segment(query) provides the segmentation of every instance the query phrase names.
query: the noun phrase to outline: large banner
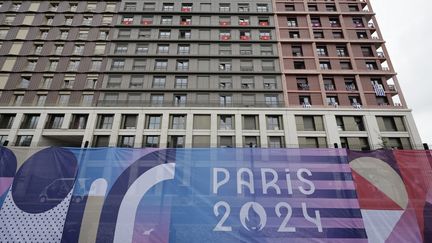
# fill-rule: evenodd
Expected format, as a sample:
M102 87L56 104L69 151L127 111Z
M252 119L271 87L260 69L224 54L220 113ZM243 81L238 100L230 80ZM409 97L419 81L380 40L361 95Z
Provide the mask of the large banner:
M432 157L430 151L384 151L356 152L343 149L261 149L255 148L209 149L134 149L112 148L88 149L51 147L37 149L0 147L0 242L174 242L178 243L211 242L422 242L432 242Z

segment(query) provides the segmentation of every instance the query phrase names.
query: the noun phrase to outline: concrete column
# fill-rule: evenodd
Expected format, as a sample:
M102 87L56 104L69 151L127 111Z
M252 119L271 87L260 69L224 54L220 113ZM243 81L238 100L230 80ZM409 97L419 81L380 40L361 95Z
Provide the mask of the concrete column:
M413 149L424 149L421 138L420 136L416 125L412 114L410 111L405 117L406 128L410 135L410 139L412 144Z
M143 144L143 136L145 121L145 116L143 113L139 113L137 119L135 143L135 146L133 147L140 148L141 148Z
M325 115L324 116L324 124L327 135L327 139L328 147L334 147L334 144L337 143L339 147L341 147L338 129L336 119L334 115L332 114L327 114Z
M167 146L168 133L169 125L169 119L170 121L169 113L164 113L163 112L161 121L160 138L160 148L166 148Z
M284 129L286 145L287 148L298 148L299 144L298 141L298 137L296 127L296 123L294 114L287 114L283 116Z
M192 146L192 140L193 122L193 116L192 112L189 111L186 116L186 126L185 143L185 148L191 148Z
M97 120L97 116L96 112L94 112L89 114L83 139L82 144L81 146L84 147L85 143L85 141L89 141L89 146L91 146L93 141L92 142L93 138L94 130L96 126Z
M235 146L237 147L241 147L243 146L242 131L242 118L241 114L237 113L235 115Z
M212 112L210 119L210 147L217 147L217 136L218 124L218 120L217 114L213 113Z
M113 119L113 123L111 131L112 131L111 134L109 141L109 147L116 147L117 145L119 131L121 120L121 114L115 114Z
M366 126L369 138L369 141L371 149L378 149L383 142L380 138L380 130L375 115L365 115L364 119L366 124L365 123Z
M266 118L265 114L260 113L258 118L259 120L260 139L260 146L264 148L267 148L268 146L267 131Z
M70 113L66 113L64 116L63 122L61 126L61 129L68 129L72 118L72 114Z
M47 117L48 116L47 113L41 113L39 119L38 123L34 132L32 141L30 146L33 147L37 147L40 141L41 137Z
M15 117L12 125L10 130L9 131L8 137L9 145L7 146L13 146L14 144L17 132L22 122L23 116L24 116L23 113L17 113Z

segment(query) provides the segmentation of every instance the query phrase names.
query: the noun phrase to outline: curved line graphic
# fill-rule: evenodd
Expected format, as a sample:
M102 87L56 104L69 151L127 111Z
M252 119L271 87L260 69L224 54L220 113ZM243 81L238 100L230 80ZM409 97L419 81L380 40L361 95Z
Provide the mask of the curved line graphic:
M169 163L163 164L154 167L144 173L134 181L134 182L129 188L123 198L118 212L118 217L116 222L116 226L114 234L114 243L132 242L133 236L133 230L135 221L135 217L138 206L141 200L150 188L157 184L166 180L174 179L175 167L175 163Z

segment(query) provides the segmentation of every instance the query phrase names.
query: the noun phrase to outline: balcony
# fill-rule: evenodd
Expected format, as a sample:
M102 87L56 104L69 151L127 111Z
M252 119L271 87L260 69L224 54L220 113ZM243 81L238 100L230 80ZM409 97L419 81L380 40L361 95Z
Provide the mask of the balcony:
M259 26L269 26L269 22L267 21L259 21Z
M272 38L269 36L260 36L260 40L269 40Z
M192 11L192 7L182 7L181 10L181 12L191 12Z
M142 20L141 23L143 25L149 25L153 24L153 21L151 20Z
M231 39L231 36L229 35L221 35L220 38L220 40L226 41Z
M249 24L249 22L247 21L240 21L239 24L241 26L248 26Z
M187 21L182 21L181 20L180 25L185 26L191 25L192 24L191 20L185 20Z
M310 88L308 84L304 83L299 83L298 85L297 83L298 90L309 90Z
M395 85L388 85L389 91L393 92L397 92L397 89Z
M248 36L242 35L244 36L240 36L240 40L250 40L251 39L250 36Z

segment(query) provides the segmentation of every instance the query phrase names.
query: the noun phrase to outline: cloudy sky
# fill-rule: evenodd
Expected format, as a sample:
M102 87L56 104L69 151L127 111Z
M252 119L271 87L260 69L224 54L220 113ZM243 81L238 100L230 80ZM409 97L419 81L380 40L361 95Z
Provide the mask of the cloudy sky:
M373 8L376 13L377 20L384 38L387 42L387 48L394 66L398 74L398 78L409 107L412 109L422 140L432 146L432 75L430 74L432 71L432 13L432 1L428 0L370 0Z

